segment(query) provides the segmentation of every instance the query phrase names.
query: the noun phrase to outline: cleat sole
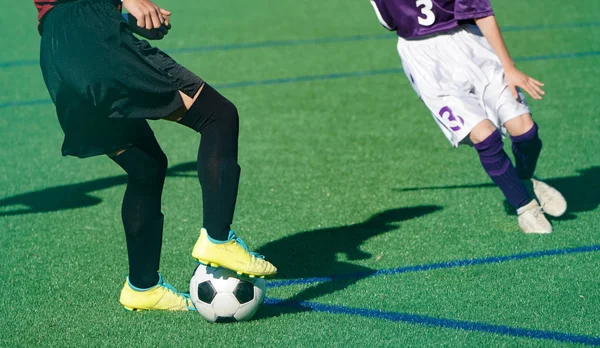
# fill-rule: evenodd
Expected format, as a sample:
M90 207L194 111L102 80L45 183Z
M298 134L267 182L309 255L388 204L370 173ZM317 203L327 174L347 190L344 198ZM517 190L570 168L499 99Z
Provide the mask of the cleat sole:
M208 267L213 267L218 268L222 267L219 264L212 262L199 259L196 259L196 261Z
M255 277L261 278L265 278L265 275L258 275L231 269L222 266L216 263L200 259L196 259L197 262L205 266L210 267L221 268L228 269L233 271L237 274L241 276L247 276L251 278L257 278Z

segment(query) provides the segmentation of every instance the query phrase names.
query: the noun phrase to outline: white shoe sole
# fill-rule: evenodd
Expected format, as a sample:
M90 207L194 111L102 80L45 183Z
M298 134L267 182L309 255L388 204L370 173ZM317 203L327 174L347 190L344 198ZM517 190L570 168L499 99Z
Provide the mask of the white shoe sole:
M566 212L567 208L567 203L565 199L559 191L547 184L541 181L535 179L531 179L533 185L533 189L535 194L538 199L543 210L546 214L555 217L560 217Z

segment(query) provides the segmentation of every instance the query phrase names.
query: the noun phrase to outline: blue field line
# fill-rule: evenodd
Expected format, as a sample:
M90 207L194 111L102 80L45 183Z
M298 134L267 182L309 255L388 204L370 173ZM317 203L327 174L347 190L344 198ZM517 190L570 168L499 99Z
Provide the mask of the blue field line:
M395 35L388 33L382 33L384 34L361 35L332 37L309 39L285 40L244 43L231 44L213 45L196 47L164 49L168 54L195 53L217 51L225 51L247 49L280 47L324 44L373 40L392 39L397 37Z
M212 86L218 89L223 89L245 87L271 85L316 81L328 80L344 78L359 77L381 75L401 73L403 70L400 68L393 68L389 69L384 69L328 74L321 75L301 76L283 78L260 80L254 80L217 84ZM519 62L540 61L558 59L582 58L600 55L600 51L588 51L586 52L578 52L550 55L545 55L522 57L514 58L515 62ZM34 99L36 100L17 101L0 103L0 108L27 106L45 104L51 104L51 99Z
M396 39L395 35L391 33L384 34L360 35L306 39L266 41L261 42L241 43L202 46L165 49L168 54L197 53L206 52L264 48L324 44L375 40L390 39ZM573 23L542 25L516 26L502 26L502 32L519 32L545 30L577 28L588 28L600 26L600 22L585 22L581 23ZM0 62L0 69L5 68L29 66L39 65L39 60L28 59L30 60L17 60Z
M396 35L392 33L387 33L383 34L361 35L308 39L288 40L270 41L247 43L201 46L200 47L178 48L167 49L166 52L170 54L206 52L217 51L224 51L246 49L264 48L288 46L314 45L319 44L324 44L348 42L393 39L397 39ZM588 23L572 23L549 25L515 26L507 26L502 29L505 32L513 32L532 31L552 29L582 28L589 27L595 27L600 26L600 22L590 22Z
M400 68L393 68L389 69L383 69L363 71L339 73L327 74L322 75L302 76L284 78L260 80L256 80L237 82L213 85L218 89L222 89L244 87L266 85L271 85L293 83L327 80L345 78L369 76L393 74L400 73L404 70Z
M32 100L19 101L0 103L0 108L19 107L26 106L41 105L48 104L52 104L52 100L50 99L36 99Z
M277 288L296 285L306 285L316 283L341 279L356 279L387 275L393 275L405 273L412 273L443 269L448 269L469 266L504 263L505 262L539 258L551 256L596 252L600 251L600 245L591 245L564 249L556 249L523 253L504 256L494 256L482 258L475 258L427 264L408 266L390 269L375 270L371 271L333 275L326 277L316 277L280 280L271 281L267 283L267 288Z
M600 51L589 51L587 52L577 52L560 54L550 55L543 55L523 57L514 58L515 62L541 61L546 60L562 59L577 58L582 58L596 56L600 55Z
M519 32L530 31L545 30L560 29L579 28L583 28L596 27L600 26L600 22L582 22L580 23L565 23L561 24L539 25L517 26L502 26L501 28L502 32Z
M19 67L28 66L35 66L39 65L39 59L35 59L37 60L18 60L10 61L0 62L0 69L5 68Z
M307 309L316 312L321 312L335 314L353 315L362 317L429 326L460 330L481 332L534 339L539 339L552 340L561 342L582 344L600 346L600 337L582 335L559 332L530 329L485 323L443 318L438 318L424 315L416 314L383 311L334 305L323 304L315 302L297 302L271 298L266 298L264 303L267 305L287 307L301 309Z

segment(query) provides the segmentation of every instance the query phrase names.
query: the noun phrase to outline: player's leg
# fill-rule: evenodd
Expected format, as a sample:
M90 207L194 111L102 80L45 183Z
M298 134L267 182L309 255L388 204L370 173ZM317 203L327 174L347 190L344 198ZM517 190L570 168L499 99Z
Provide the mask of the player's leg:
M538 126L532 119L531 114L528 113L508 120L504 125L509 133L512 141L512 150L515 157L515 162L518 175L528 188L535 193L545 213L554 216L559 216L563 215L567 207L566 201L560 192L554 188L534 177L535 170L542 147L542 142L538 134Z
M502 136L493 124L488 120L484 120L474 127L471 132L470 137L474 147L477 151L483 167L488 175L501 190L508 201L517 211L519 218L519 227L526 233L548 233L552 232L552 227L544 216L540 207L536 200L532 198L527 189L520 179L518 174L510 159L503 148Z
M160 119L177 112L181 115L179 122L201 133L201 143L198 154L199 178L202 185L205 223L209 229L200 234L211 244L207 250L195 248L194 256L199 259L218 264L236 271L260 276L273 274L277 271L271 264L251 253L242 241L229 230L236 201L240 170L237 161L238 114L234 105L206 84L201 91L203 80L180 65L163 52L153 47L147 42L139 40L126 29L118 31L114 28L123 28L123 19L115 8L104 6L104 2L93 2L91 15L95 25L93 29L78 22L86 36L101 35L93 44L83 38L76 45L68 44L71 50L61 65L63 69L62 74L77 93L88 99L102 116L97 118L104 124L134 124L138 121L148 119ZM92 144L96 155L108 146L118 144L130 144L129 139L140 137L135 126L129 127L122 126L123 132L102 132L98 140L101 145ZM78 117L85 125L90 136L76 138L89 144L89 137L98 137L93 127L88 126L88 117ZM81 11L79 2L74 2L73 11ZM58 36L61 32L57 22L56 31ZM118 35L119 40L110 39L112 35ZM187 98L192 99L192 103L186 105ZM70 70L68 64L78 68ZM224 257L228 253L237 257Z
M495 126L488 120L484 120L475 126L472 130L469 136L478 154L483 167L488 175L496 184L501 190L508 201L516 210L530 202L532 198L520 179L510 159L504 150L503 145L502 136Z
M163 215L161 211L161 197L167 169L167 158L154 137L146 137L138 140L133 147L118 151L110 155L111 159L121 167L128 175L128 182L122 204L122 219L125 231L129 264L129 275L121 293L120 302L127 310L154 309L181 310L194 310L188 295L177 292L172 286L164 282L158 271L162 244L163 224Z
M477 99L473 95L466 94L459 96L454 95L441 98L430 98L426 96L420 96L430 109L434 117L450 141L456 146L460 145L467 136L478 152L481 163L487 174L501 190L511 205L518 209L529 203L533 199L520 180L510 159L503 148L502 136L493 123L485 117L485 111L480 107Z
M121 46L127 46L126 54L120 48L114 48L122 58L118 62L118 71L127 71L127 75L113 72L113 78L118 81L108 90L124 95L123 91L117 86L127 86L127 97L112 102L112 109L119 112L112 117L126 116L130 119L137 119L141 118L174 120L202 134L198 154L198 175L202 189L204 224L200 234L200 242L194 247L193 256L198 260L217 265L254 276L262 276L274 274L277 270L274 266L257 255L251 253L242 241L230 230L236 201L240 170L237 160L238 148L238 114L234 105L204 82L196 75L180 65L163 52L137 39L129 33L124 33L121 37Z
M128 174L128 182L123 199L121 214L126 236L127 247L129 259L129 279L131 284L139 288L147 288L157 284L159 278L158 274L163 230L163 215L161 211L161 197L167 169L167 158L154 137L146 137L138 144L110 158Z
M512 150L515 157L515 165L520 178L523 180L531 179L533 175L542 147L542 142L538 135L538 126L534 122L529 113L514 118L507 121L504 125L510 135L512 143Z
M232 223L237 196L240 173L240 168L237 162L238 152L239 117L236 107L208 84L204 84L193 98L181 93L184 107L165 118L186 126L201 134L200 144L198 152L198 176L202 190L203 208L203 227L192 254L199 262L219 266L252 276L263 276L275 274L277 269L260 255L251 252L241 239L240 240L230 228Z
M203 225L211 239L219 241L227 240L232 222L237 195L240 173L240 168L237 162L238 152L238 144L239 122L237 110L233 104L205 83L193 98L181 93L184 107L165 119L175 121L192 129L201 134L197 160L198 175L202 190L203 206Z
M458 146L468 138L477 151L485 171L501 190L509 202L520 214L525 210L529 210L529 203L537 205L519 178L508 156L503 148L502 137L497 128L486 116L487 112L481 105L478 96L469 91L482 89L480 88L472 88L468 83L453 91L443 90L434 76L428 76L423 69L415 69L413 65L420 64L418 59L411 59L411 53L399 46L399 51L403 59L403 65L408 78L417 93L430 110L434 118L448 139L454 146ZM531 216L535 213L535 222L543 222L530 225L528 217L522 224L520 219L519 225L524 232L530 232L547 233L551 231L551 225L546 221L540 221L545 219L539 209L525 215ZM452 86L452 83L445 83L444 86ZM450 76L455 76L450 72L446 73ZM415 75L414 71L422 71ZM473 76L471 80L477 80Z

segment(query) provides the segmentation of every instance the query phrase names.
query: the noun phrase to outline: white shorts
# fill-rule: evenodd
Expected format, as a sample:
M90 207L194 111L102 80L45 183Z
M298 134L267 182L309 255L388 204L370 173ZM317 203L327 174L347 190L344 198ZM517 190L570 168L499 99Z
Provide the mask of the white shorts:
M500 61L487 41L475 25L465 25L451 31L421 39L406 40L400 37L397 46L404 70L414 89L421 99L430 110L437 123L452 145L456 147L462 142L469 140L468 136L474 126L487 118L505 134L504 123L516 117L530 112L526 99L521 92L519 99L515 100L504 78L504 74Z

